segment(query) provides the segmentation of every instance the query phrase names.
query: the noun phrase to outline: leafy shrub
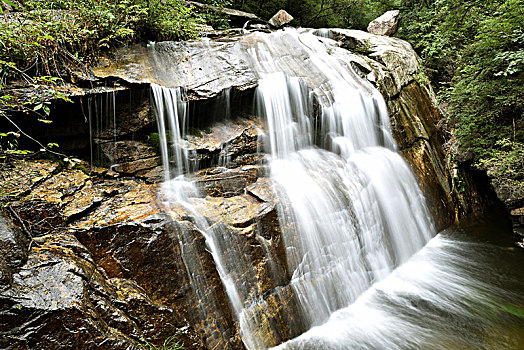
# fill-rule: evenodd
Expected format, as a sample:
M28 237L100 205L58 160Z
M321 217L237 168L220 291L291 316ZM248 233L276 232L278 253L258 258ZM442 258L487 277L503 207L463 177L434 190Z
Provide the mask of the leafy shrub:
M489 1L467 0L458 2L451 0L429 0L423 1L401 0L405 10L401 12L401 28L397 35L410 41L422 58L430 76L439 91L440 99L449 106L449 115L456 127L455 132L459 139L463 149L473 151L476 166L485 167L489 164L498 164L497 169L503 169L502 163L507 162L509 169L513 163L512 153L507 150L507 141L511 141L513 149L521 149L524 142L524 53L524 19L521 0L499 0ZM497 176L510 177L510 172L497 172Z
M229 28L230 25L227 17L221 14L216 11L210 10L203 10L205 11L200 10L199 15L201 21L211 26L215 29L219 29L220 30ZM225 8L223 7L228 7L232 6L232 0L200 0L198 2L213 6L220 7Z
M524 144L515 142L508 139L503 139L496 142L497 148L491 158L480 160L479 166L488 171L488 175L492 177L500 177L521 182L522 186L524 186Z
M0 23L0 45L4 46L0 54L0 60L7 62L14 62L19 69L30 72L34 75L60 75L69 70L71 66L78 68L90 63L103 51L129 41L144 38L155 40L173 40L195 37L195 24L199 21L182 0L80 0L76 1L54 0L30 0L24 2L24 11L7 15Z

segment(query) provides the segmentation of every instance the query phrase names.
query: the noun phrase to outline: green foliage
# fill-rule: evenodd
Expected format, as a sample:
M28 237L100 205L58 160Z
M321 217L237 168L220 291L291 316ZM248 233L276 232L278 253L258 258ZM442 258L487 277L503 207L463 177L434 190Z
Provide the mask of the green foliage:
M130 41L140 39L163 40L174 40L195 37L195 25L198 20L183 0L84 0L73 1L57 0L29 0L24 2L24 11L6 16L6 20L0 22L0 76L4 76L2 62L12 62L23 71L29 70L34 75L60 75L69 71L71 66L78 68L91 63L103 51Z
M294 0L237 0L232 2L235 8L255 13L262 18L267 19L271 18L278 10L284 9L295 18L293 23L298 26L319 28L324 27L333 27L365 29L370 21L382 14L384 12L398 7L398 0L308 0L304 1Z
M194 16L184 0L26 0L15 12L6 13L0 22L0 90L11 81L19 80L32 90L32 94L21 99L14 94L0 93L0 118L5 119L19 132L25 137L37 142L19 128L8 115L13 112L22 112L36 116L37 121L46 124L52 123L50 116L52 100L60 100L70 101L60 90L59 85L63 82L62 78L74 80L74 71L81 70L95 61L99 55L124 43L141 40L176 40L196 37L195 26L203 20ZM2 136L0 140L2 154L19 152L17 140L10 136ZM41 148L52 153L51 147L46 147L40 144Z
M226 29L230 27L228 18L221 14L216 11L210 10L200 11L199 16L202 22L207 24L211 26L215 29L221 30ZM217 7L226 8L232 6L232 0L202 0L198 2Z
M29 155L31 151L19 149L18 139L23 135L38 143L18 127L9 116L13 112L19 112L33 115L37 121L46 124L53 123L49 118L51 110L51 101L60 100L71 102L71 100L61 91L55 86L62 80L58 78L47 76L32 77L26 76L22 71L22 75L27 81L29 86L34 92L28 97L21 98L4 92L0 94L0 119L6 119L16 131L0 132L0 158L4 158L8 155ZM12 62L3 62L4 72L7 76L11 75L10 71L20 72ZM54 147L58 147L57 143L52 143L45 146L39 144L41 149L57 154L56 152L49 150ZM4 91L3 82L0 82L0 92Z
M518 156L522 161L522 149L524 142L524 62L524 14L521 0L500 0L490 1L468 0L459 2L451 0L429 0L423 1L403 0L402 4L400 37L409 40L422 57L428 74L439 90L440 99L448 105L450 118L454 123L456 128L455 132L459 139L463 149L473 151L475 164L481 167L491 169L492 175L510 179L518 179L513 171L524 166L516 160Z
M503 178L515 184L521 183L520 186L524 186L523 179L524 181L524 143L514 142L508 139L503 139L496 142L494 152L491 157L479 160L479 166L484 169L486 169L491 177Z
M152 40L176 40L192 38L196 38L196 25L202 23L201 19L197 18L186 4L186 2L181 0L149 0L146 7L143 0L138 2L142 4L145 15L141 19L138 26L137 31L142 34L142 37L146 37Z

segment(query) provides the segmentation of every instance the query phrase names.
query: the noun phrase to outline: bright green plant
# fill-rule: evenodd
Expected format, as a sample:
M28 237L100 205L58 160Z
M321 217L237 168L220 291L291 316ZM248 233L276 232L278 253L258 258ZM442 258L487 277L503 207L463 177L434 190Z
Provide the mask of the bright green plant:
M516 181L521 183L521 186L524 186L524 144L519 142L515 142L508 139L503 139L496 142L496 148L491 157L479 160L479 166L482 168L487 170L490 176L503 178Z
M148 350L184 350L185 348L181 342L177 340L178 336L179 335L174 335L165 339L164 344L163 342L162 346L158 347L144 340L143 340L148 348L150 349Z
M207 24L211 26L215 29L221 30L226 29L230 27L229 19L224 15L216 11L212 10L200 10L198 15L202 22ZM199 2L212 6L223 8L232 7L232 0L203 0Z
M185 1L177 0L150 0L138 28L148 37L153 40L175 40L192 38L196 38L196 25L202 22L193 13Z

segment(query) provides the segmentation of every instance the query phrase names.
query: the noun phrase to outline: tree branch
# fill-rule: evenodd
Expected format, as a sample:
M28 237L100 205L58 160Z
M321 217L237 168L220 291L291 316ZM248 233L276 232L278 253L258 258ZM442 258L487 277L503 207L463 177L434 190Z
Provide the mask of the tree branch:
M40 142L31 136L26 133L13 121L6 115L4 113L3 117L5 117L20 133L29 139L36 143L45 151L58 156L67 158L68 157L64 154L50 150Z

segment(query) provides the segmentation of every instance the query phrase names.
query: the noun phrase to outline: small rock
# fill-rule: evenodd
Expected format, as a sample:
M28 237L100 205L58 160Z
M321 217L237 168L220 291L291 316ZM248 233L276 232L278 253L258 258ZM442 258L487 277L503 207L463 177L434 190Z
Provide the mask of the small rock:
M204 193L209 196L218 197L230 197L240 195L244 193L247 186L255 182L259 176L263 173L262 167L258 166L247 166L235 169L220 168L208 169L198 172L198 176L195 180L196 184L202 193Z
M125 140L123 141L101 143L100 148L111 164L111 170L121 174L134 174L138 172L148 170L158 166L161 162L159 157L157 157L153 148L139 141Z
M400 12L398 10L388 11L368 24L367 31L372 34L390 36L395 34L398 28L398 16Z
M264 21L248 20L244 25L243 29L246 31L259 31L270 32L270 27L268 23Z
M284 10L279 10L268 22L269 22L269 24L277 28L281 27L286 24L290 23L294 18Z

